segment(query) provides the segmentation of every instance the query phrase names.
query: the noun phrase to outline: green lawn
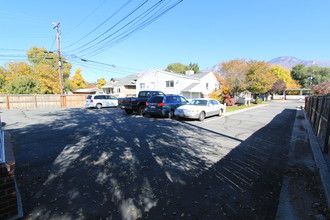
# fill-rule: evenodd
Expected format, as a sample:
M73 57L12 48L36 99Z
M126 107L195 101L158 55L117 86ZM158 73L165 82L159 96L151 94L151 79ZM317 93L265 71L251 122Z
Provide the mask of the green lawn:
M226 108L226 112L236 111L236 110L252 107L257 106L257 104L251 104L250 106L246 106L242 105L238 106L227 106Z

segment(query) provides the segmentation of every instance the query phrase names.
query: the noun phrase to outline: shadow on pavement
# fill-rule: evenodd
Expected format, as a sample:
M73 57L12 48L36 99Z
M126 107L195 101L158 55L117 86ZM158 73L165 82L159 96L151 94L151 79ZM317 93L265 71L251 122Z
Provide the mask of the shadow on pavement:
M232 149L225 148L221 142L221 138L234 138L195 126L173 120L146 118L121 114L116 110L87 111L82 109L69 109L46 114L43 116L50 118L49 123L42 123L11 130L14 137L14 149L16 160L16 174L22 197L25 218L40 219L58 218L63 219L149 219L174 219L178 218L195 219L242 219L267 219L275 216L292 128L296 110L285 110L279 114L268 124L256 132L249 138Z

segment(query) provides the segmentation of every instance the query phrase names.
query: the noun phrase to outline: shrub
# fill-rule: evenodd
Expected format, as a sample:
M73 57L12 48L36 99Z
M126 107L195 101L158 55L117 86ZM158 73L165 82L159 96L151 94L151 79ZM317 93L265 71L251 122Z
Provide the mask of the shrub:
M229 95L223 95L223 98L226 99L230 99L232 97Z
M256 96L255 104L259 104L263 102L263 100L261 98L257 97Z
M209 98L215 99L222 103L223 103L223 99L224 100L222 96L220 95L222 91L219 89L217 90L215 90L211 92L208 96L209 96Z
M235 99L233 98L228 98L230 99L225 99L224 102L227 106L231 106L235 105Z

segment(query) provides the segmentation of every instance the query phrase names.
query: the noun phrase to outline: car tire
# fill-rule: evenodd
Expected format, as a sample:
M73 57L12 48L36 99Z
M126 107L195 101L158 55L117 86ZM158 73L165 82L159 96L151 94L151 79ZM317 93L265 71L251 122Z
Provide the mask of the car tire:
M201 112L198 119L200 120L198 121L203 121L205 118L205 112Z
M168 117L169 118L171 119L175 116L173 111L171 110L170 112L169 110Z
M99 109L103 108L102 107L102 104L98 103L97 105L96 103L96 108Z
M133 112L133 110L129 109L125 109L126 114L132 114Z
M145 106L141 105L139 107L138 105L137 113L140 115L144 115L145 111Z
M220 118L223 114L223 109L220 109L218 115Z

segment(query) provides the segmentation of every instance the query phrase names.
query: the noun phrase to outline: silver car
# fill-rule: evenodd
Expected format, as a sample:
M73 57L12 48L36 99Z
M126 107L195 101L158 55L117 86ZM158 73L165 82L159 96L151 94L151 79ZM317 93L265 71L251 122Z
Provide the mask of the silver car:
M224 112L224 105L218 102L217 100L213 99L205 99L199 98L201 99L194 99L187 104L188 105L183 105L179 107L175 110L175 116L185 118L200 119L198 120L202 121L207 117L215 115L221 116Z
M118 100L115 96L100 94L96 95L88 95L86 100L85 102L85 106L90 108L95 107L99 109L100 109L103 107L114 107L118 106Z

